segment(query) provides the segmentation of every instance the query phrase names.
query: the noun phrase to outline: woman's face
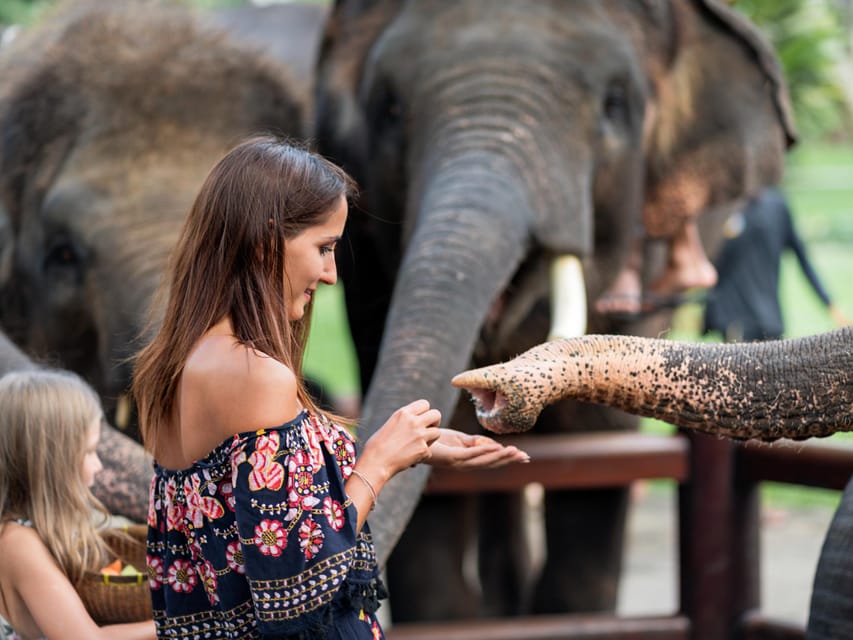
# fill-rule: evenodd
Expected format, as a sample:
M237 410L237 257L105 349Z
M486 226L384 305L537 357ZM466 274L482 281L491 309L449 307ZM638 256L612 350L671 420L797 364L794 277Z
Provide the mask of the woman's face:
M335 284L337 277L334 248L342 235L348 212L347 200L342 196L323 223L309 227L296 236L285 241L285 276L288 282L288 294L290 298L287 302L288 320L293 321L302 319L306 307L320 283Z
M86 447L83 460L81 473L84 482L87 487L91 487L94 483L96 475L101 471L103 467L96 450L99 441L101 424L101 420L99 416L90 426L87 432Z

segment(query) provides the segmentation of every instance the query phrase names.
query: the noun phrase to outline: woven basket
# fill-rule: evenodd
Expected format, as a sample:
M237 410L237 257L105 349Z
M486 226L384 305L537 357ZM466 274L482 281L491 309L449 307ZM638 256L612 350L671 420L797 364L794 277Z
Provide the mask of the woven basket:
M152 619L151 598L146 567L146 549L145 542L148 528L144 525L134 525L116 530L105 530L101 534L108 546L124 564L131 564L141 572L137 575L123 576L106 575L94 572L87 572L76 588L87 610L95 622L100 625L134 622Z

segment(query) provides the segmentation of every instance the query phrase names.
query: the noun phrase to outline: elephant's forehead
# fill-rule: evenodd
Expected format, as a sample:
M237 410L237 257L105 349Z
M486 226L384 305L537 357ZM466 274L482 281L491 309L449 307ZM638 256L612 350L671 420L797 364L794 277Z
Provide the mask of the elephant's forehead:
M185 213L215 160L220 155L220 149L168 149L146 148L129 150L119 145L102 144L74 151L45 198L42 208L42 218L44 222L65 220L69 215L80 215L93 219L121 212L135 212L146 218L155 218L164 215L174 216Z

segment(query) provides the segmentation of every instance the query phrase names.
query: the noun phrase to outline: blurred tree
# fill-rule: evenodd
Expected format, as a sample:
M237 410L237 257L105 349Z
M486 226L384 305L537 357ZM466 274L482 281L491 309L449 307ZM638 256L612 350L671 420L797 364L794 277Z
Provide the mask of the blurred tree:
M34 20L44 9L53 4L53 0L0 0L0 24L27 24Z
M838 72L842 64L851 64L849 49L849 0L735 0L732 4L761 28L778 52L789 87L798 129L803 138L834 137L850 131L851 111L850 99L846 95Z
M57 0L0 0L0 24L29 24L35 20L49 7L56 4ZM184 4L206 8L218 6L227 6L247 4L249 0L177 0ZM101 0L107 2L111 0Z

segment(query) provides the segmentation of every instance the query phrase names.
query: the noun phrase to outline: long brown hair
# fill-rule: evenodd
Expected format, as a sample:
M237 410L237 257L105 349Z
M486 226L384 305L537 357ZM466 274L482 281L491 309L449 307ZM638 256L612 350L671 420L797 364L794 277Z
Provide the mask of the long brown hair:
M97 570L109 554L92 521L92 509L107 518L107 512L85 484L82 471L91 426L103 417L100 400L90 386L72 372L44 369L8 372L0 380L0 523L18 519L28 520L72 583L77 583L86 570Z
M226 315L230 317L238 341L285 364L297 375L297 399L309 410L320 411L306 391L302 377L302 363L313 303L309 304L302 319L291 322L287 320L285 262L285 241L312 226L325 222L340 197L350 198L355 192L354 182L343 170L318 154L272 136L255 136L237 145L217 163L205 180L186 219L171 258L163 286L168 288L168 298L160 331L137 356L132 391L138 406L140 426L146 448L152 452L171 414L184 364L193 346L206 331Z

